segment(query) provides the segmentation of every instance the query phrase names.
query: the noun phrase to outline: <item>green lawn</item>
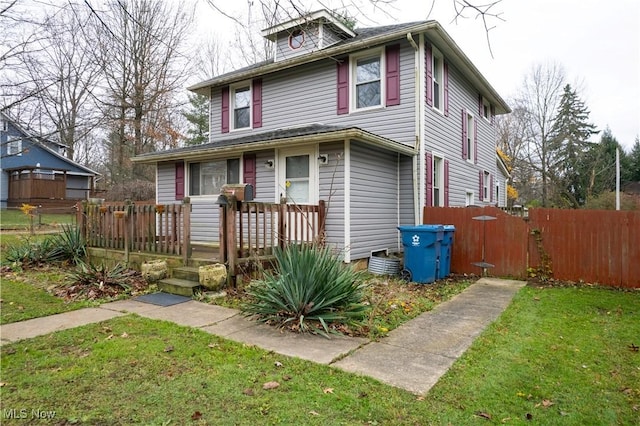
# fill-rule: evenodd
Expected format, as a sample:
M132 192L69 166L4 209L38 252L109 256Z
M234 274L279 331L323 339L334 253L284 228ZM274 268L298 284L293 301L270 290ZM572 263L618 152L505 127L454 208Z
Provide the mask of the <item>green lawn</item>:
M18 229L20 230L29 229L30 223L30 217L26 215L19 209L2 209L0 212L0 229ZM69 209L69 213L46 213L34 215L33 220L34 226L37 230L39 226L51 227L63 224L72 224L75 220L75 211Z
M640 417L640 355L632 345L640 345L640 293L593 288L538 288L523 287L510 306L425 397L419 397L363 377L220 339L200 331L131 315L2 347L0 400L3 425L11 414L23 413L32 420L32 410L56 411L51 424L297 424L345 424L349 425L386 424L542 424L546 425L637 424ZM269 390L263 389L263 384L276 381L281 386Z

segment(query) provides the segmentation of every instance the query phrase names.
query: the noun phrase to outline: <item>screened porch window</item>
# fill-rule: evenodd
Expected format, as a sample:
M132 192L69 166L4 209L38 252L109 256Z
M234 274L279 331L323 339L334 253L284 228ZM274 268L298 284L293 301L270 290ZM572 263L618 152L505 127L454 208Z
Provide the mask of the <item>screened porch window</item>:
M209 195L219 195L223 185L239 183L240 169L240 163L239 159L230 159L226 160L220 160L207 162L195 163L190 163L190 196Z

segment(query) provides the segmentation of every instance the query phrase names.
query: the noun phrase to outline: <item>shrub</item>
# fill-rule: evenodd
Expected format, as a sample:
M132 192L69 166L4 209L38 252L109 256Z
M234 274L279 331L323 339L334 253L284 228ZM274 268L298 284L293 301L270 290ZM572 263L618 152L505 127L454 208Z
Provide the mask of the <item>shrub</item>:
M98 264L79 262L75 271L70 274L69 278L74 284L88 287L95 286L99 287L110 286L118 286L128 291L131 287L126 280L135 272L126 268L126 267L119 263L112 268L107 267L104 263Z
M74 264L78 264L86 258L86 244L81 231L77 226L63 225L61 233L51 237L50 238L53 244L52 250L49 252L48 257L50 261L59 261L61 262L68 261Z
M274 273L266 271L263 279L252 283L246 290L252 301L242 305L242 310L248 315L257 315L259 320L275 324L282 327L286 326L295 331L318 333L326 335L329 331L329 323L350 323L358 321L365 317L368 307L363 303L364 289L360 274L345 264L328 248L290 245L283 249L276 249L275 256Z

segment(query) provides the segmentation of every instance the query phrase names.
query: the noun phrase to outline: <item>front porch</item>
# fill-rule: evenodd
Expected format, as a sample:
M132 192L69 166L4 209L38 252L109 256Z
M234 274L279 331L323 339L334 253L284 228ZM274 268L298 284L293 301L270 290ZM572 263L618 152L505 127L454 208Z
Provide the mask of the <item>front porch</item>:
M324 200L315 205L303 205L238 201L234 195L222 196L224 203L220 206L219 223L210 225L219 228L219 242L205 243L191 241L191 203L188 197L180 204L137 205L133 202L100 204L91 204L85 201L77 205L77 222L85 239L90 252L99 257L125 263L138 268L143 261L161 258L168 259L169 268L192 267L210 263L224 263L228 270L228 284L234 284L237 275L242 275L255 268L256 264L268 264L273 258L274 247L283 247L290 243L301 244L324 243L326 210Z

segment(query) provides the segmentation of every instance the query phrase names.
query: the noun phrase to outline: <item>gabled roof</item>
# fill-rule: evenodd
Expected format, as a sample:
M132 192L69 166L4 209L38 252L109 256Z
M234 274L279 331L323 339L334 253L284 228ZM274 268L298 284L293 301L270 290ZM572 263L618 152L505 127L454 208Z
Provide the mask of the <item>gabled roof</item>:
M350 139L356 139L388 150L414 156L415 152L413 147L380 136L355 127L333 126L316 123L305 125L255 133L238 137L233 137L210 143L139 155L131 159L133 162L146 163L155 163L159 161L207 159L226 156L235 153L268 149L284 146L306 145L320 142Z
M22 137L28 139L35 145L36 145L50 154L58 158L71 166L81 170L88 175L100 175L99 173L60 154L51 148L51 146L61 146L66 147L66 145L49 140L37 135L21 126L18 122L9 116L6 112L0 111L0 116L5 120L12 123L12 125L24 136ZM76 171L75 174L79 174Z
M512 111L508 105L437 21L431 20L368 28L355 29L356 36L326 48L276 62L269 60L227 73L188 87L191 91L205 95L210 95L210 88L224 86L239 81L253 78L302 65L331 57L336 57L363 49L406 38L413 34L425 33L428 39L433 42L448 60L452 64L461 71L480 92L486 98L496 106L496 114L504 114Z

